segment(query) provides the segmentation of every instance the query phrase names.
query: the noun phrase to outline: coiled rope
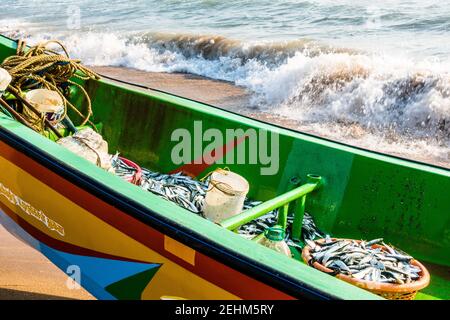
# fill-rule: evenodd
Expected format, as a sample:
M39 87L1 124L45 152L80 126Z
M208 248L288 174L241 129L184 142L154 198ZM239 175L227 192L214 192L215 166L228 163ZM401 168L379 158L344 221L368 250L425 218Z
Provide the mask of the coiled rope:
M211 191L213 188L217 188L219 190L223 193L229 196L245 195L247 193L244 191L239 191L235 190L228 184L224 182L219 181L215 181L211 178L209 181L209 186L207 191ZM217 168L214 170L205 175L204 177L199 180L204 183L209 176L210 178L213 173L217 172L224 175L228 175L231 171L228 167L223 167L225 168Z
M69 79L74 78L85 80L93 79L97 80L101 78L97 73L82 65L80 60L76 59L71 59L64 45L56 40L52 40L41 43L26 50L26 45L24 41L20 40L18 42L16 55L11 56L6 58L0 66L8 71L12 78L11 86L15 88L21 95L24 90L43 88L55 91L61 96L64 106L64 113L60 120L66 117L68 106L78 115L83 119L80 125L84 125L88 122L95 127L89 120L92 115L92 106L90 98L85 89L81 85ZM78 87L85 97L87 104L87 113L84 115L65 97L64 92L70 85ZM34 121L33 126L40 131L44 131L44 125L43 114L42 118ZM54 50L48 48L49 44L54 44L58 45L64 54L61 54Z

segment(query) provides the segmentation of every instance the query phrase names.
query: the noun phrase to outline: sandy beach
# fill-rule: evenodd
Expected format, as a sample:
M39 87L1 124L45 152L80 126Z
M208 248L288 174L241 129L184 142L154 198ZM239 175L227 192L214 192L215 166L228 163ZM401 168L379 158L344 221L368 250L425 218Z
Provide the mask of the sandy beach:
M244 88L237 86L230 82L211 79L191 74L177 73L165 73L147 72L134 69L118 67L90 67L100 74L106 76L155 89L162 90L177 95L230 110L239 110L249 105L250 94Z
M40 253L30 247L14 237L0 225L0 300L8 299L21 300L43 300L66 299L77 299L86 300L95 298L83 289L69 289L66 285L67 275L55 266Z

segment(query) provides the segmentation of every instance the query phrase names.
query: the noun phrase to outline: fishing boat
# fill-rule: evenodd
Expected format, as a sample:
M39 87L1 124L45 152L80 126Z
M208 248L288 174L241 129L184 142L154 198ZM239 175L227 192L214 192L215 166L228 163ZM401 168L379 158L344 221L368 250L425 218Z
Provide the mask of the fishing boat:
M101 168L0 112L0 221L8 231L40 252L63 271L72 276L77 270L81 285L98 299L257 299L381 299L381 297L316 269L301 260L301 250L291 247L293 259L234 233L237 227L271 209L278 208L287 214L290 206L300 213L307 212L322 231L337 238L368 239L379 237L403 250L424 264L431 275L431 284L416 295L416 299L450 299L450 170L435 166L358 148L253 119L209 105L164 92L103 77L99 80L76 80L91 97L93 115L91 120L107 142L111 152L119 151L122 156L156 172L167 173L183 172L198 180L224 164L206 161L197 152L190 163L175 164L170 155L178 142L172 139L173 132L180 128L194 136L196 123L201 122L203 130L214 129L224 133L227 129L241 129L245 133L212 152L216 159L245 142L249 129L278 135L278 170L271 174L260 174L267 164L226 163L227 168L248 180L250 186L248 197L263 203L240 215L215 223L120 178ZM0 61L16 53L17 41L0 36ZM84 95L75 87L71 92L70 101L83 109Z

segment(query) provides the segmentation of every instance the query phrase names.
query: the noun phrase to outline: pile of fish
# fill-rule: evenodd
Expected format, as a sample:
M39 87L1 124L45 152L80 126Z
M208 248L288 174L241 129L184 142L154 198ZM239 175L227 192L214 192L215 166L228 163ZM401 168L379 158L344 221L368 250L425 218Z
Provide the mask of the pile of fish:
M181 173L169 174L163 174L142 168L142 174L140 182L140 187L145 190L160 196L165 199L173 202L184 208L197 214L201 214L203 210L204 199L208 185L208 183L195 180L188 176ZM138 170L126 164L116 153L111 159L112 166L115 170L115 174L125 180L130 181Z
M313 240L323 238L326 236L316 225L312 217L312 216L305 212L302 224L302 229L301 233L303 241L306 242L306 240ZM288 223L289 221L289 216L288 218Z
M243 225L239 227L237 231L240 236L250 239L257 235L261 233L267 228L275 225L277 221L278 209L276 209L266 214ZM262 201L251 201L247 199L244 202L243 211L250 209L262 203ZM292 219L288 222L292 223ZM286 237L288 236L286 233Z
M306 241L311 250L312 261L316 261L335 272L347 275L360 280L374 281L381 283L404 284L420 279L421 269L411 264L412 257L384 243L382 238L368 241L343 240L345 239L332 240L327 236L323 244L308 240ZM372 247L375 243L384 247L384 250L380 247Z
M111 156L110 161L111 161L111 165L114 170L114 173L118 176L125 180L129 181L133 178L137 171L137 169L132 167L128 165L119 157L119 153L114 154L116 155Z
M197 214L201 214L203 210L205 196L208 187L208 183L195 180L188 176L181 173L181 172L173 174L162 174L157 172L153 172L147 169L142 169L141 188L145 190L149 191L177 204L182 207Z
M301 234L303 242L308 244L311 248L311 257L316 261L337 273L345 274L357 279L386 283L404 284L419 279L420 269L411 264L412 257L385 244L381 238L370 241L340 240L333 240L318 229L311 215L305 212L303 221ZM142 174L140 182L140 187L197 214L202 215L205 197L208 186L208 181L197 181L182 173L166 174L155 172L142 168ZM277 224L278 214L278 208L241 226L237 231L240 236L250 239L262 233L267 228ZM126 164L117 154L111 157L111 163L116 175L128 181L132 180L137 170ZM301 248L300 244L290 239L290 232L293 221L293 216L289 215L287 219L287 224L285 241L291 246ZM243 211L259 205L263 202L245 199ZM325 241L321 245L313 240L325 237ZM375 244L381 244L385 249L371 247Z
M201 216L203 212L204 201L209 182L208 179L202 182L194 179L182 173L168 174L163 174L142 168L142 175L140 183L141 188L160 196L165 199L171 201L188 210ZM249 239L261 233L267 228L273 226L277 223L278 208L242 226L238 230L238 234ZM307 240L313 240L317 238L323 238L324 234L317 228L311 216L305 212L302 229L302 235L303 241ZM125 180L130 181L136 172L135 168L131 167L121 160L117 153L111 157L111 162L116 174ZM293 216L288 216L287 222L286 241L289 245L299 247L299 245L290 239L290 226L293 222ZM244 202L243 211L252 208L262 203L262 201L253 201L247 198Z

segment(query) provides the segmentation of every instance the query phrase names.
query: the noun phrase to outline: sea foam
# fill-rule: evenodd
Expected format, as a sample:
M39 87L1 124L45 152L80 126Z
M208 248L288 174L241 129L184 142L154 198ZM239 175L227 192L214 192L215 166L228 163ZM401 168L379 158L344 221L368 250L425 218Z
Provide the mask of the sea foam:
M350 143L366 147L375 142L384 150L404 148L406 154L413 152L427 152L429 157L444 165L449 162L450 132L450 62L434 58L424 59L334 47L308 39L281 42L241 41L226 38L221 36L168 33L133 33L121 34L103 32L81 31L73 33L46 33L40 32L25 34L21 31L27 27L16 21L0 31L9 36L26 38L30 44L55 37L61 39L69 49L72 56L82 59L85 64L96 66L122 66L152 72L179 72L195 74L215 79L229 81L246 88L252 95L251 104L261 110L296 120L304 125L308 123L313 131L324 133L326 126L340 126L342 130L336 130L335 139L348 139L348 126L355 126L369 135L356 135Z

